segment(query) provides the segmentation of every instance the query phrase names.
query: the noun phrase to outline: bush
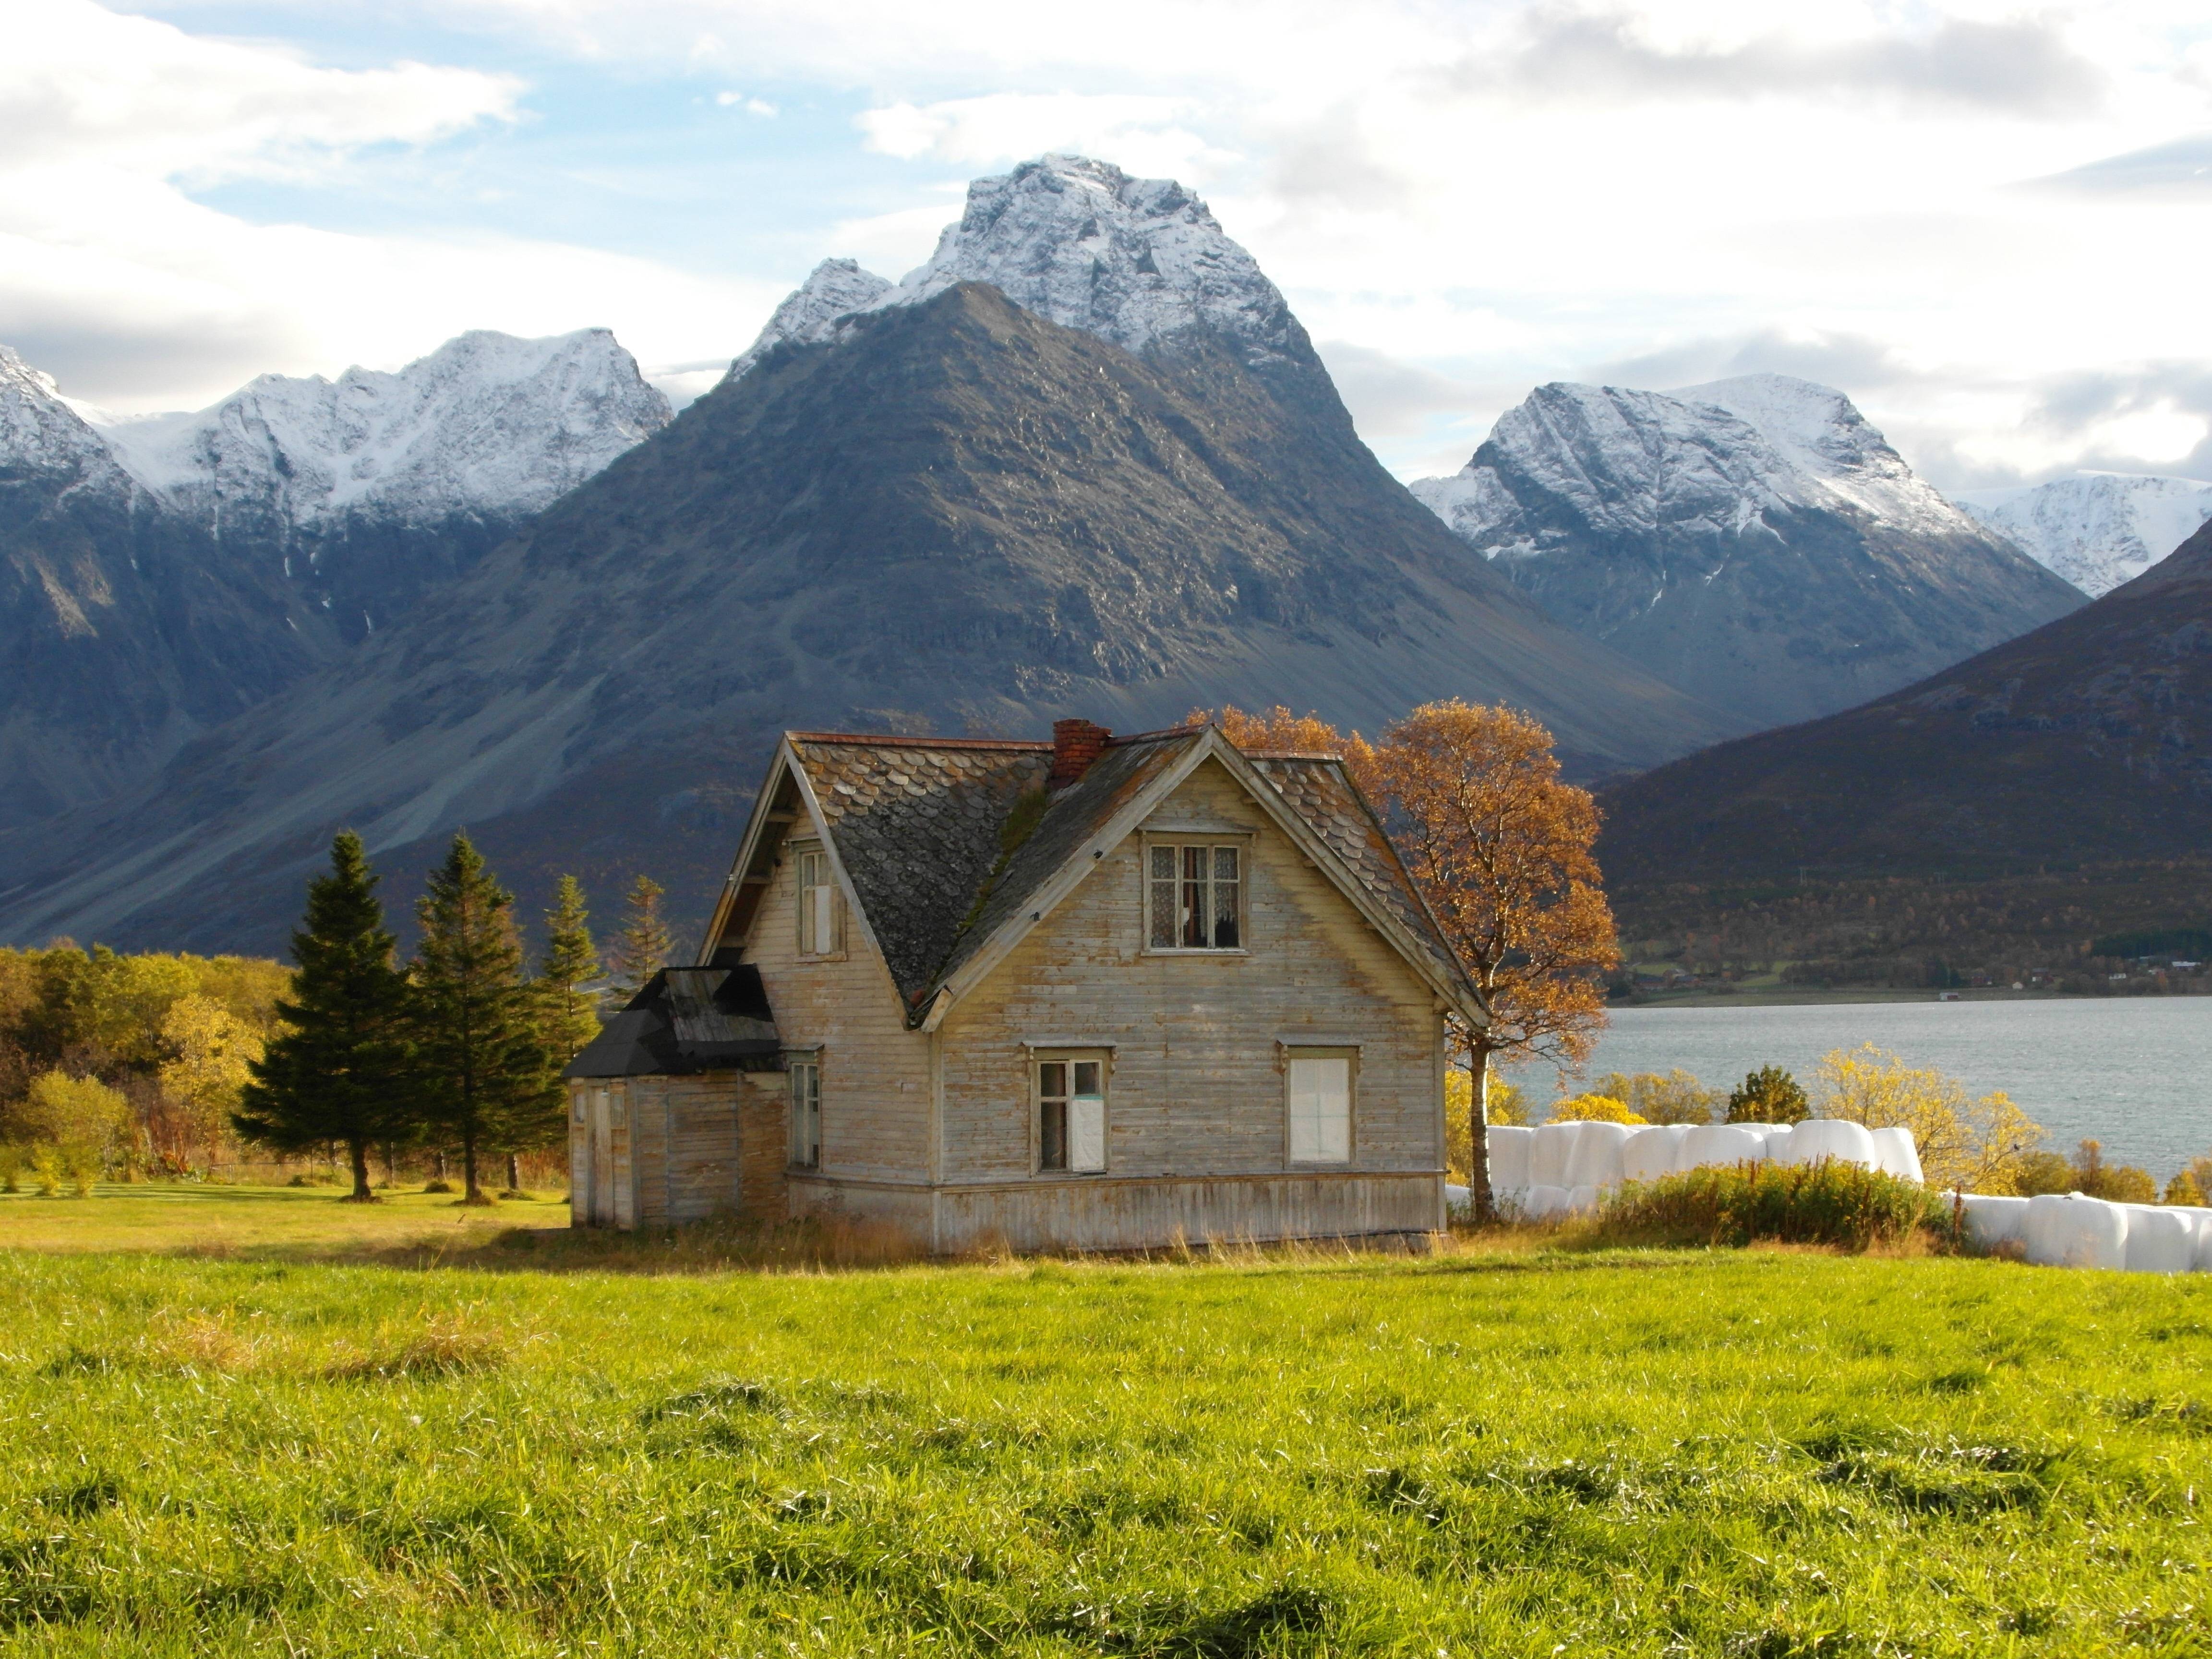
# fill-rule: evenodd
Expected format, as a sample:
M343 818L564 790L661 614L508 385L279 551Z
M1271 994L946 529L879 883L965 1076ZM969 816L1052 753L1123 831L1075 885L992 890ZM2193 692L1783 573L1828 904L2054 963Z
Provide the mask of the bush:
M2206 1201L2191 1170L2185 1169L2171 1178L2165 1190L2161 1201L2164 1205L2176 1206L2203 1206Z
M455 1190L452 1183L441 1179L434 1179L424 1183L422 1190L425 1194L449 1194Z
M2081 1141L2072 1165L2075 1189L2088 1196L2119 1203L2155 1203L2159 1200L2155 1183L2147 1171L2136 1166L2106 1165L2102 1159L2100 1142L2092 1138Z
M1919 1231L1949 1243L1954 1225L1950 1209L1932 1189L1849 1163L1827 1159L1814 1164L1781 1165L1765 1163L1701 1168L1666 1176L1651 1183L1629 1183L1605 1204L1597 1220L1599 1237L1615 1243L1741 1247L1757 1239L1856 1248L1899 1242Z
M13 1194L20 1192L22 1172L27 1161L25 1148L12 1143L0 1143L0 1192Z
M2017 1193L2022 1170L2041 1142L2042 1132L2002 1091L1972 1099L1962 1083L1934 1069L1909 1067L1899 1057L1867 1043L1854 1050L1836 1049L1820 1062L1820 1115L1859 1122L1870 1128L1900 1126L1911 1131L1927 1182L1932 1187L1984 1194Z
M2076 1189L2077 1179L2072 1162L2055 1152L2039 1151L2029 1153L2018 1161L2008 1177L2007 1187L2012 1195L2024 1196L2068 1194Z
M1548 1121L1553 1122L1578 1121L1603 1121L1632 1124L1644 1124L1646 1120L1632 1112L1622 1100L1592 1093L1573 1097L1556 1103L1551 1109Z
M1623 1101L1632 1113L1650 1124L1712 1123L1724 1107L1727 1097L1719 1091L1706 1089L1695 1075L1678 1067L1667 1073L1608 1073L1595 1080L1590 1092Z
M327 1170L312 1170L295 1174L286 1184L293 1188L327 1187L338 1184L337 1177Z
M1810 1115L1810 1104L1805 1091L1788 1071L1769 1064L1749 1074L1729 1096L1725 1121L1732 1123L1749 1122L1789 1124L1802 1121Z

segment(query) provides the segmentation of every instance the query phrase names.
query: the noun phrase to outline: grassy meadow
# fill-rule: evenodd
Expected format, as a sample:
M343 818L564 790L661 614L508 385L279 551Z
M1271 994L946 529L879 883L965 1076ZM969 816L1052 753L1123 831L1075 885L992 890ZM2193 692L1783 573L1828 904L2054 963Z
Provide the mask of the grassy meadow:
M555 1202L461 1219L431 1199L360 1210L319 1194L204 1198L203 1233L67 1234L60 1212L185 1214L185 1200L1 1200L0 1648L33 1652L1161 1656L1622 1653L1748 1656L2212 1651L2204 1508L2212 1463L2212 1281L2034 1270L2000 1262L1769 1251L1605 1252L1468 1244L1429 1259L1297 1251L1202 1263L1005 1262L793 1272L715 1271L705 1254L544 1235ZM226 1202L254 1217L206 1233Z

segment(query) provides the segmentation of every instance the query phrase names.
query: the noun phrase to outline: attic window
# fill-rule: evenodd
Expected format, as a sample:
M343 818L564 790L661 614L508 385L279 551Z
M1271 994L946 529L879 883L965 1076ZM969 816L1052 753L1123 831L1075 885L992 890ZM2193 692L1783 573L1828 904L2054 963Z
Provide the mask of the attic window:
M795 856L798 889L798 950L802 956L830 956L842 949L841 911L827 854L819 848L798 850Z
M1243 847L1211 842L1154 841L1148 845L1147 945L1153 951L1235 951L1242 949Z

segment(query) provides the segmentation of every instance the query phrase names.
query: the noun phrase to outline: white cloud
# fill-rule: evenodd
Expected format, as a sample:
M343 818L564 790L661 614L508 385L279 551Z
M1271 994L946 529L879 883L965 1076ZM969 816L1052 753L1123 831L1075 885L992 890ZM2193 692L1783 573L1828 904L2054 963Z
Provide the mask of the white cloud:
M644 362L699 356L703 339L737 350L778 295L765 285L699 279L613 252L508 237L429 238L344 234L295 225L257 225L194 200L185 190L229 179L336 179L349 152L372 145L427 145L481 124L514 119L519 82L506 76L411 64L360 71L319 68L279 47L194 38L167 22L110 14L82 0L40 0L11 31L0 73L0 335L76 392L125 412L207 402L260 371L333 373L354 362L393 367L470 326L532 334L608 324Z
M1111 156L1125 169L1143 175L1171 175L1201 186L1223 167L1242 158L1212 145L1185 125L1199 110L1190 99L1058 93L1044 94L1006 94L944 101L922 106L903 102L864 111L854 118L870 149L902 159L927 159L988 167L1055 150Z

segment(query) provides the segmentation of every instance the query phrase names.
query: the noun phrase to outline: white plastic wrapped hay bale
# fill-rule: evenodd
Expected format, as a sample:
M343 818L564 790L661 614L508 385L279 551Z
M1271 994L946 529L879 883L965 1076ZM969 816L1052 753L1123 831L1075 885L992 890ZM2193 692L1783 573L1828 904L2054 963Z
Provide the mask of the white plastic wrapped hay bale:
M1764 1154L1764 1138L1749 1131L1745 1126L1729 1125L1693 1125L1681 1144L1678 1168L1686 1170L1700 1167L1762 1161Z
M1875 1146L1878 1162L1875 1167L1893 1176L1921 1185L1925 1181L1912 1132L1902 1125L1869 1130Z
M1588 1183L1576 1185L1569 1189L1563 1213L1569 1217L1586 1216L1595 1212L1600 1202L1601 1190L1597 1185Z
M1990 1252L2007 1244L2024 1244L2024 1227L2030 1200L2020 1197L1968 1194L1962 1198L1966 1237L1974 1247Z
M2197 1212L2199 1218L2197 1225L2197 1244L2194 1266L2196 1271L2212 1273L2212 1210L2201 1210Z
M1557 1219L1565 1212L1569 1199L1569 1189L1556 1184L1531 1185L1526 1189L1522 1206L1522 1218L1533 1223Z
M1530 1185L1565 1187L1567 1165L1582 1125L1572 1121L1540 1125L1531 1133L1528 1178Z
M1472 1216L1472 1200L1469 1187L1447 1182L1443 1190L1448 1220L1462 1220Z
M1581 1124L1565 1171L1565 1184L1574 1188L1585 1186L1599 1188L1617 1187L1623 1178L1623 1147L1635 1133L1634 1126L1610 1121L1589 1121Z
M1622 1178L1626 1181L1650 1182L1675 1171L1681 1142L1692 1125L1662 1125L1636 1129L1621 1148Z
M2027 1260L2036 1264L2122 1270L2126 1267L2127 1213L2121 1206L2077 1194L2039 1195L2029 1200L2022 1230Z
M1524 1126L1493 1125L1485 1128L1491 1182L1493 1190L1523 1188L1530 1184L1529 1164L1533 1129Z
M1847 1120L1809 1119L1795 1125L1786 1140L1778 1145L1776 1161L1801 1165L1828 1161L1851 1164L1868 1168L1878 1167L1879 1152L1872 1134L1862 1125Z
M2162 1206L2130 1204L2118 1206L2126 1212L2125 1267L2130 1272L2171 1273L2190 1272L2193 1268L2197 1247L2196 1230L2186 1215Z

